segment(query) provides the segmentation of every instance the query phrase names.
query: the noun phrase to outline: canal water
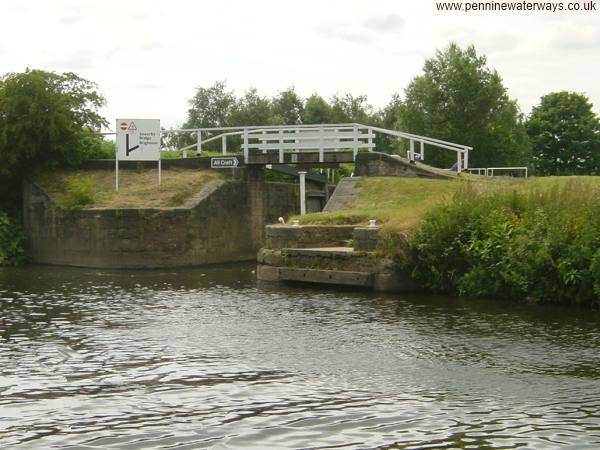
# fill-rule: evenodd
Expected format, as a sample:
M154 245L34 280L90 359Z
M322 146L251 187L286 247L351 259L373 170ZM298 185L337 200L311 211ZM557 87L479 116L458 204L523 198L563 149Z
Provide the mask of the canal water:
M406 295L385 295L355 291L257 285L251 264L180 270L150 271L112 271L43 267L0 270L0 448L53 449L166 449L407 448L490 448L583 449L600 447L600 314L567 309L478 300Z

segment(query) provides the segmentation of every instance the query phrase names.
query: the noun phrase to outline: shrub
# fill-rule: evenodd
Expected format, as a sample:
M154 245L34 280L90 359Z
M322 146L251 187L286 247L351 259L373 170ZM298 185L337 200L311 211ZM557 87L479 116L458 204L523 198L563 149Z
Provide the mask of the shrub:
M0 266L12 266L21 264L25 262L26 258L24 247L24 234L20 226L17 225L11 221L7 214L0 212Z
M60 201L60 206L68 210L79 209L86 207L94 202L94 192L91 180L80 175L75 175L65 179L65 191Z
M451 204L433 209L426 217L422 227L412 238L409 245L410 253L409 266L415 279L430 291L472 296L488 296L519 299L527 298L541 302L600 305L600 188L576 179L561 186L555 183L552 187L528 190L521 188L510 191L487 193L460 192Z

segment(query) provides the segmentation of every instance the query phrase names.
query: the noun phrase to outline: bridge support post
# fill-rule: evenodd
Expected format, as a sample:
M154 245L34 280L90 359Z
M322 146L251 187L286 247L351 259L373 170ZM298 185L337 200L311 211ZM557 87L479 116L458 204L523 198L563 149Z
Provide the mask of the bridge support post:
M248 129L244 129L243 132L243 147L244 161L247 165L248 161L249 154L248 141Z
M304 171L300 171L299 173L298 171L299 176L300 190L300 214L305 216L306 212L306 173L308 173Z

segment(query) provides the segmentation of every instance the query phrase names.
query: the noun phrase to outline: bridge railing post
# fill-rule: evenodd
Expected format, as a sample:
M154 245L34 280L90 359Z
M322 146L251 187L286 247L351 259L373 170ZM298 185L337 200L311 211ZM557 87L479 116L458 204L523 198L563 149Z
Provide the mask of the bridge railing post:
M410 142L410 154L409 161L413 162L415 159L414 142L415 141L411 139Z
M226 155L227 151L227 138L226 134L223 134L222 139L222 154L225 155Z

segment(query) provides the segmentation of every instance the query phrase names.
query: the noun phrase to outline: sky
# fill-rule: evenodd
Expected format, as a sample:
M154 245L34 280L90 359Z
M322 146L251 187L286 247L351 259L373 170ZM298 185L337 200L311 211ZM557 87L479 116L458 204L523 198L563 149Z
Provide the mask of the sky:
M209 87L217 81L226 81L228 87L240 95L252 85L263 95L272 96L292 85L302 97L317 93L327 98L334 94L367 95L370 103L377 108L385 106L394 93L402 93L411 80L422 72L424 62L453 41L464 47L473 44L479 53L487 56L488 66L498 70L511 98L515 98L526 115L546 93L564 90L582 92L590 98L596 112L600 112L600 11L559 12L519 11L437 11L435 0L318 0L226 0L214 1L192 0L48 0L42 1L0 0L0 75L29 68L61 72L73 72L96 83L108 102L102 112L112 125L117 118L158 118L165 127L174 128L183 124L186 118L189 100L197 87Z

